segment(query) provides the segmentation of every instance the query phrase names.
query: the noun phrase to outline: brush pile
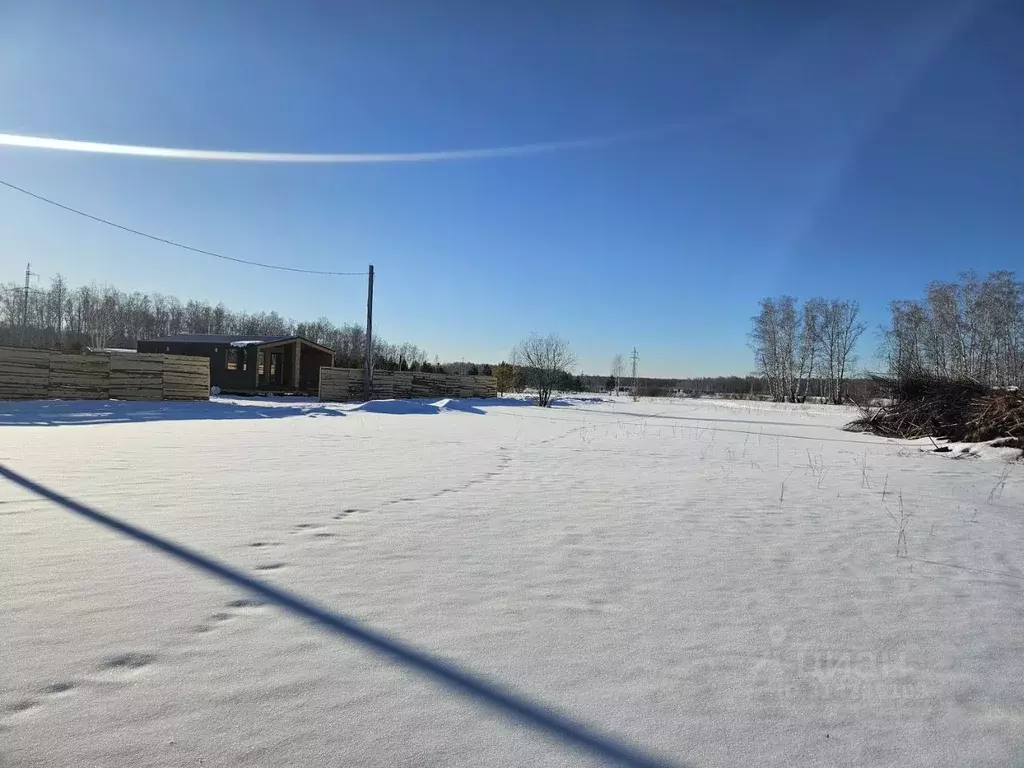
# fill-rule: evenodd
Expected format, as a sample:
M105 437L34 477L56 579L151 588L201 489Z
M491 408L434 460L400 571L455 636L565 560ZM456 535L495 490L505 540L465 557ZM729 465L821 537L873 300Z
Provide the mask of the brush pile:
M893 379L876 378L876 382L889 398L889 404L870 410L862 410L863 415L848 425L847 430L869 432L888 437L908 439L931 437L956 442L985 442L1001 438L1024 438L1024 394L1017 390L995 389L969 379L949 379L921 373Z

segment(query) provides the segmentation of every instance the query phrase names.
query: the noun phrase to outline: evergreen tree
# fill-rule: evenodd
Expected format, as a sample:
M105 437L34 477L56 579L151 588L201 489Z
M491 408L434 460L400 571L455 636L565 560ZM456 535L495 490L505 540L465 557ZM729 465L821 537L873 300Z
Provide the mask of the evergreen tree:
M495 369L494 374L496 381L496 387L498 395L502 395L515 389L516 383L516 373L514 367L503 361Z

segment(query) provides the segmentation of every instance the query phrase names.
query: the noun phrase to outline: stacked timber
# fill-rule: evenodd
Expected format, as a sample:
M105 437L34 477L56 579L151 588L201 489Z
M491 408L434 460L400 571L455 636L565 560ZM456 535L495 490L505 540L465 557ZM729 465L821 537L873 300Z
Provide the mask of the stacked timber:
M50 354L48 350L41 350L6 347L0 347L0 399L8 400L27 399L42 399L48 397L50 362Z
M473 376L466 375L464 376L457 376L457 396L460 398L470 398L474 397L474 387Z
M365 400L364 378L365 374L362 369L355 369L347 376L347 398L351 400Z
M374 371L373 397L377 399L497 397L496 380L493 376L463 376L451 374L426 373L418 371ZM320 377L320 400L343 402L363 399L363 369L353 369L322 367Z
M393 397L397 399L407 399L413 397L412 393L414 377L414 373L409 371L399 371L391 373L393 384Z
M151 353L110 353L110 372L109 395L111 399L128 400L161 400L164 396L164 358L169 356Z
M384 371L374 373L372 385L374 399L394 399L394 380L390 372Z
M157 354L94 352L86 354L32 349L0 347L0 399L57 399L192 400L209 398L209 362L207 358Z
M362 369L351 369L327 367L321 367L320 378L320 401L342 402L357 399L362 396L363 382L362 378L363 374Z
M416 398L428 398L436 396L438 393L435 378L436 374L420 372L414 372L411 390L411 397Z
M174 355L163 355L163 370L162 395L164 400L208 400L210 392L210 360L205 357L197 357Z
M493 376L481 376L475 377L474 385L475 397L488 398L497 398L497 379Z
M87 399L109 399L110 365L110 353L80 354L70 354L52 351L49 355L49 382L47 398L76 400Z

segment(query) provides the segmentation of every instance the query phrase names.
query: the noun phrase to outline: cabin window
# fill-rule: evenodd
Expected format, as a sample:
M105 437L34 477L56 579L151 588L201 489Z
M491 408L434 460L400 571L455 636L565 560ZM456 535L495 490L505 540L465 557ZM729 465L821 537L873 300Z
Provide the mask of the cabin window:
M264 373L264 354L262 350L257 350L257 361L258 375L263 377Z
M231 371L237 371L240 366L241 356L242 350L235 348L231 348L226 351L226 370Z

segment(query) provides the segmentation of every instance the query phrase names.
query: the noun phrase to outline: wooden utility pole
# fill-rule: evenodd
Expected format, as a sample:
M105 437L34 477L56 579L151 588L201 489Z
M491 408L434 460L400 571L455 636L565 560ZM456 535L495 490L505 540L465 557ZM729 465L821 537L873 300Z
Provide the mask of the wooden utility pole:
M372 399L373 370L372 349L372 322L373 300L374 266L370 264L368 271L367 316L366 323L364 362L364 396L367 401Z

